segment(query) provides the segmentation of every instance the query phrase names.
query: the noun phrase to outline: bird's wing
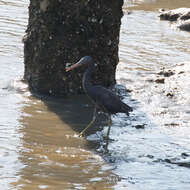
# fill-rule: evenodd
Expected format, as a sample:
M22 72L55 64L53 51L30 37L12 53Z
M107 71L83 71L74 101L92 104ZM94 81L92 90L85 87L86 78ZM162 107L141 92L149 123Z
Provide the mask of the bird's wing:
M113 114L119 112L123 112L128 113L126 112L130 111L130 107L121 101L119 97L110 90L105 88L101 86L94 86L93 89L93 98L98 106L102 108L103 110Z

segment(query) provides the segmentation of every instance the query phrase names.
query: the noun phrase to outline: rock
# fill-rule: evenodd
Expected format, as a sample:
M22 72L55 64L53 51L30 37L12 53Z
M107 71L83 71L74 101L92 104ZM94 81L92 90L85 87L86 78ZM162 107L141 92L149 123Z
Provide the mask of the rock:
M159 15L161 20L177 21L178 22L177 27L182 30L186 31L190 31L190 8L177 8L179 9L175 9L167 11L159 11L162 13Z
M182 20L186 20L190 19L190 11L186 12L188 13L182 15L180 18Z
M178 25L178 28L185 31L190 31L190 19L187 20Z
M179 9L175 9L167 11L162 11L160 15L159 15L161 20L177 21L178 19L179 18L185 20L189 19L190 17L190 8L177 8Z
M163 75L165 77L169 77L175 74L173 71L170 70L164 71L165 70L161 71L157 74L159 75Z

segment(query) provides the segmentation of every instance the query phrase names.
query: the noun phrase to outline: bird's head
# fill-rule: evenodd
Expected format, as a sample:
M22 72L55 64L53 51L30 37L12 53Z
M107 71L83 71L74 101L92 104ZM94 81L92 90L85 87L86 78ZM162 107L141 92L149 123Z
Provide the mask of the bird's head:
M74 69L83 65L88 65L89 63L93 63L93 60L91 56L85 56L83 57L76 63L75 64L68 67L66 67L66 72L67 72Z

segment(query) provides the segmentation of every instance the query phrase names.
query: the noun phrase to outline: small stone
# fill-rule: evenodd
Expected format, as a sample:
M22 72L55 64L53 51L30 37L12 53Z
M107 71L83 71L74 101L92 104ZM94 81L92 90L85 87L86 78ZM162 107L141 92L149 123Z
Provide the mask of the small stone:
M144 129L145 128L145 124L140 124L133 126L137 129Z
M181 156L187 158L185 157L189 157L190 155L186 153L182 153Z
M156 79L155 82L158 83L164 84L165 83L165 79L163 78L159 79Z
M151 159L155 158L154 157L153 155L149 155L148 153L147 157Z
M159 11L161 13L167 10L163 9L165 8L160 8Z
M168 97L173 97L174 95L174 94L170 92L165 95Z

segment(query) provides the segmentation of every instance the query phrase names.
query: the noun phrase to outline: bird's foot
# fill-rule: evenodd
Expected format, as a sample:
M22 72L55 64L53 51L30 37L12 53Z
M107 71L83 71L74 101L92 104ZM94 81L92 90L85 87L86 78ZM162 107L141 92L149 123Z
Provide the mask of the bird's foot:
M105 141L112 142L115 140L113 139L108 136L104 136L103 138Z
M84 137L85 135L86 134L82 131L83 132L80 132L78 136L80 137Z

